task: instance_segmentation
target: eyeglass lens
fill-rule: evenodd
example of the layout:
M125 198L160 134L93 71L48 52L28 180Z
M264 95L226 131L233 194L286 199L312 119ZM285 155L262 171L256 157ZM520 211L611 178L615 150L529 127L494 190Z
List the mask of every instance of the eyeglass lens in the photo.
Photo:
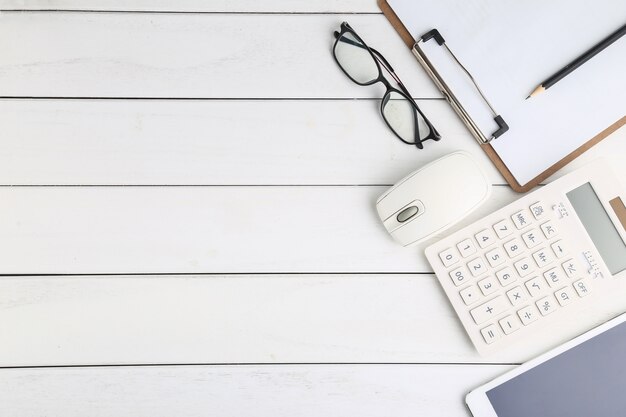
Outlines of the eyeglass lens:
M382 113L389 126L403 141L411 143L425 139L431 131L423 116L419 113L414 104L403 95L395 91L391 91L383 97L382 108Z
M368 84L379 78L380 70L373 57L366 46L359 39L349 32L344 32L338 39L335 45L334 52L336 58L339 64L351 79L359 84Z

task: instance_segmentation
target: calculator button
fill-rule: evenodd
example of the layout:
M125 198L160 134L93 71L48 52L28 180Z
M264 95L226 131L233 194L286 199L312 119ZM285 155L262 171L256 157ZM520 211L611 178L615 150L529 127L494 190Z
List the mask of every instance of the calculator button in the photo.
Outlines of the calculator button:
M554 293L554 295L557 300L561 306L564 306L568 304L573 300L575 296L573 290L572 292L572 288L568 286L569 287L566 287L562 288Z
M494 342L498 339L500 338L500 332L494 324L492 324L482 329L481 332L486 343L490 344Z
M513 222L517 229L522 229L531 224L532 224L531 216L529 211L527 209L523 209L516 213L511 216L511 218Z
M439 253L439 256L442 262L445 267L448 267L454 264L459 261L459 257L456 254L453 248L449 248Z
M528 325L538 319L538 314L536 309L534 305L530 305L528 306L523 308L518 311L517 313L522 322L523 325Z
M505 267L505 268L495 273L498 280L502 286L507 286L516 281L517 278L514 273L509 267Z
M460 291L460 295L466 305L470 305L479 300L480 296L478 289L475 285L472 285Z
M550 263L554 260L554 256L550 250L546 248L543 248L533 253L533 257L538 267L542 268Z
M544 288L546 288L546 286L545 281L544 281L539 277L535 277L525 282L525 285L528 291L533 298L537 296L539 294L543 292Z
M567 255L568 251L566 246L564 242L561 240L559 240L554 243L551 246L552 249L557 258L560 258L566 255Z
M476 253L476 248L473 242L469 239L466 239L456 245L462 257L467 257L475 253Z
M542 230L544 235L548 240L557 234L557 230L555 226L554 226L552 222L548 221L540 225L541 230Z
M462 266L450 271L449 275L452 279L453 283L457 286L458 286L464 283L470 279L469 274L467 270L464 266Z
M531 212L533 216L536 220L540 220L544 218L547 214L546 209L543 204L544 203L538 202L536 202L529 207Z
M531 273L536 269L529 258L522 258L522 259L514 263L514 265L519 275L522 277L526 276Z
M486 229L479 232L475 235L476 240L478 241L479 245L481 248L485 248L490 245L494 243L496 239L495 236L491 230L487 229Z
M562 267L566 274L569 278L572 278L578 274L581 270L578 265L578 264L574 259L570 259L562 264Z
M493 225L493 228L498 238L502 239L508 236L513 233L514 229L512 223L507 219L505 219Z
M469 311L474 319L475 323L479 325L495 317L503 312L510 306L503 296L499 296Z
M573 285L577 293L580 297L583 297L587 295L591 292L590 282L586 279L583 279L576 281Z
M563 285L564 281L564 275L561 269L556 267L547 271L543 274L545 279L548 283L550 287L555 287L561 285Z
M486 253L485 255L491 267L495 267L505 262L506 260L504 252L500 247L497 247L492 250Z
M510 334L517 330L520 326L520 322L518 318L512 315L509 315L499 321L500 326L505 334L506 335Z
M483 295L487 296L491 294L497 290L498 288L496 282L496 280L492 277L488 277L478 282L478 285Z
M555 311L558 306L552 294L542 298L535 303L540 311L541 315L545 316Z
M531 248L539 244L544 241L543 236L539 233L538 229L533 229L527 232L526 232L521 235L526 247Z
M467 266L471 273L474 277L478 276L487 271L487 267L485 263L482 258L479 257L467 263Z
M523 249L522 244L519 239L515 238L504 244L504 247L509 257L512 258L522 253Z
M512 289L508 291L507 292L506 294L510 301L513 306L517 305L525 301L527 297L525 291L519 286L517 286Z

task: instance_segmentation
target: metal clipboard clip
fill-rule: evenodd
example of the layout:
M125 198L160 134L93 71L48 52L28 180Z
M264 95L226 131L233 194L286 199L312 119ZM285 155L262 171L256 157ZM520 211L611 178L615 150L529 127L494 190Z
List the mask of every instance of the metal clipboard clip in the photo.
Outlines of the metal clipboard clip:
M447 46L444 39L436 28L424 34L414 45L412 49L413 53L441 92L472 133L476 139L481 144L485 144L507 132L509 128L507 124L490 103L478 85L474 78ZM427 57L420 45L432 39L434 39L438 45L443 46L456 63L460 66L463 71L469 78L482 98L489 108L498 127L492 134L485 134L477 125L446 83Z

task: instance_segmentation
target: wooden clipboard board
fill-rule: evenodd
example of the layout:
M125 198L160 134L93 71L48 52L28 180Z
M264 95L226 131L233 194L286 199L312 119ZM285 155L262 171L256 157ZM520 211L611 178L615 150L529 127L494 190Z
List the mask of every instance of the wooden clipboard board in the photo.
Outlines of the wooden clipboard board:
M490 144L480 144L483 150L514 191L521 193L526 192L538 185L547 178L555 173L560 169L595 145L622 126L626 125L626 115L589 140L581 146L567 155L562 159L542 172L526 184L521 185L514 177ZM395 13L386 0L377 0L379 6L383 13L408 47L412 49L416 41Z

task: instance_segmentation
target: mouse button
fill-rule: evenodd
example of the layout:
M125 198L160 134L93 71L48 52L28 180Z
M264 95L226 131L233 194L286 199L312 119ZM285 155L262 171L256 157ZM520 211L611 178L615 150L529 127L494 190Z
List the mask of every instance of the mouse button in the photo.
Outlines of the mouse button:
M396 218L398 222L403 223L409 220L415 216L419 211L418 207L413 205L408 207L403 210L398 214L397 214Z
M414 200L397 210L384 220L384 225L388 232L392 233L396 230L411 223L424 214L425 210L424 204L419 200Z

